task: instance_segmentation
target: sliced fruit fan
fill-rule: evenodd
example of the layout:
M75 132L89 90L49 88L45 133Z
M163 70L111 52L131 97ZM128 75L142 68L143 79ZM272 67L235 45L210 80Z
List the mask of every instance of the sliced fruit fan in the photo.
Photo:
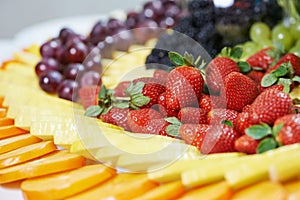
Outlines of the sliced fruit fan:
M257 5L250 1L237 1L229 8L216 8L212 2L195 0L188 3L188 7L173 0L155 1L145 3L142 11L128 12L126 20L112 18L96 23L90 33L85 36L78 34L67 28L62 29L58 35L41 45L33 45L15 53L12 59L3 63L0 70L0 185L10 187L9 183L18 183L25 199L300 199L300 163L299 96L300 67L299 48L299 17L296 11L298 4L291 4L292 14L282 23L280 2L266 0ZM200 52L173 38L174 30L189 36L201 44L207 51L200 60L196 58ZM272 6L279 11L270 13L267 6ZM247 17L240 18L241 13Z

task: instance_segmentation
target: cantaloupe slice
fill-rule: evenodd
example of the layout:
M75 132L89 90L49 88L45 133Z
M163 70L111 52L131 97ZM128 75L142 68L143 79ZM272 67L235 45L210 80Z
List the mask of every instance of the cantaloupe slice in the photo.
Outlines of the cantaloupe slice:
M0 127L3 126L13 125L14 123L14 119L10 118L0 118Z
M22 134L28 133L28 131L17 127L13 125L10 125L6 126L0 126L0 139L1 139L14 136Z
M29 134L23 134L21 135L16 136L8 138L7 138L0 140L0 154L8 152L19 148L22 147L32 144L37 143L41 141L42 140L38 138Z
M258 183L241 190L235 193L232 198L234 200L264 200L268 199L277 200L285 200L287 196L287 192L281 184L276 182L266 181L264 182Z
M0 96L0 107L1 109L4 99L4 97L2 96Z
M81 167L86 163L84 157L74 154L68 153L70 152L60 150L60 151L55 152L48 155L39 159L28 162L18 165L2 169L0 169L0 184L5 183L36 177L51 174L69 170L74 169Z
M15 52L13 55L16 60L29 66L30 67L34 66L39 62L40 58L41 57L30 52L22 51L19 52Z
M22 147L17 149L0 155L0 169L22 163L39 157L47 154L56 150L56 147L52 141L47 141L43 142L37 143Z
M109 199L114 199L123 200L132 199L152 189L159 185L154 182L149 180L146 175L142 174L119 174L114 178L103 184L98 185L84 192L66 199L71 200L79 200L86 199L90 200Z
M284 188L290 193L296 192L300 191L300 180L298 179L284 183L283 184Z
M197 199L214 200L229 200L232 195L232 191L229 185L229 184L224 181L223 182L215 183L210 185L197 188L188 192L181 197L180 200L193 200Z
M153 189L138 197L134 198L134 200L169 200L178 199L185 191L185 189L181 182L182 181L174 181L176 182L172 182L160 185L159 187L156 187Z
M0 118L2 118L6 117L7 111L7 109L5 108L0 108Z
M117 172L113 169L100 164L97 165L90 165L86 166L73 170L52 175L44 176L36 178L23 181L21 185L21 188L26 199L31 200L44 199L42 200L59 199L65 199L65 198L76 194L90 188L107 180L114 176Z
M300 198L300 191L295 191L297 192L294 192L288 195L288 196L287 200L299 200Z

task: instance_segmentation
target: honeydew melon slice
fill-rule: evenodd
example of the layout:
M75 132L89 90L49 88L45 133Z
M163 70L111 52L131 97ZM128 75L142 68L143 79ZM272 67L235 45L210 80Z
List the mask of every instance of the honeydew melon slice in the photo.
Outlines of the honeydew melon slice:
M21 51L19 52L15 52L13 55L14 59L29 66L34 66L39 62L41 57L38 55L32 53L28 51Z

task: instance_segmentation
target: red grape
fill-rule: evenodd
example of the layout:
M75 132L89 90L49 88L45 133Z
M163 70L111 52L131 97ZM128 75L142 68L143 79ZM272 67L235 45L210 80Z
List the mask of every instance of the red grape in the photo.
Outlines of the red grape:
M77 76L83 73L85 69L84 65L80 63L70 63L72 64L68 64L66 70L64 71L64 75L66 79L75 80L76 80Z
M68 39L71 35L75 35L75 32L72 30L68 28L64 28L60 30L59 35L60 40L64 43L66 43Z
M107 35L108 35L109 31L105 24L101 21L100 21L96 23L93 27L91 32L90 33L89 39L91 43L92 42L95 45L97 45L97 43L104 40Z
M101 85L102 82L101 78L101 74L100 76L99 72L93 71L89 71L87 72L82 76L81 81L81 87L91 86L94 85Z
M76 91L77 91L79 87L77 82L73 80L69 80L67 79L63 81L62 81L58 87L57 89L57 93L59 97L64 99L72 101L72 100L76 101L77 97L76 96Z
M83 62L88 53L88 47L82 42L74 42L67 46L65 53L65 57L66 61L70 63Z
M45 42L40 48L40 52L43 58L44 57L51 57L55 58L56 57L56 53L57 49L59 49L61 46L62 45L60 40L58 38L54 38L49 41Z
M60 64L56 59L52 58L49 58L45 57L36 65L35 70L36 73L38 77L39 76L44 72L48 71L53 70L59 71L60 69Z
M62 74L59 72L54 70L50 70L50 71L43 72L39 77L39 84L41 88L45 91L49 93L55 93L57 90L58 85L62 82L63 78Z

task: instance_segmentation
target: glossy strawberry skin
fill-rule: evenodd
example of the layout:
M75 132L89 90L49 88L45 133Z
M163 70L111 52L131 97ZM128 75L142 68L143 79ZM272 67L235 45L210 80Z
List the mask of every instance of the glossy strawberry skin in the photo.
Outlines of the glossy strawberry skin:
M272 57L267 54L267 53L273 49L272 47L268 47L259 51L251 56L246 60L252 68L253 67L257 67L262 69L266 71L267 71L270 66L274 60Z
M166 92L166 103L168 108L176 110L180 110L181 108L186 107L193 106L194 104L198 104L198 101L201 95L204 85L204 81L202 76L199 70L195 68L186 66L181 66L172 70L169 74L167 79Z
M281 64L290 62L293 67L294 71L294 75L300 76L300 57L299 57L292 53L288 53L286 54L278 60L274 66L267 71L267 73L269 73L274 70L275 70L280 67Z
M222 88L223 86L225 77L232 72L240 72L240 70L237 64L232 59L225 57L215 57L207 66L205 72L206 80L210 93L213 94L219 93L221 87Z
M163 118L163 115L162 115L157 111L153 109L149 108L145 108L143 109L135 110L131 110L128 116L128 124L132 132L141 133L148 133L147 128L148 127L146 127L149 122L150 121L154 119L159 119Z
M154 83L158 84L165 85L165 81L161 79L150 77L143 77L139 78L135 79L134 78L133 83L142 82L144 82L146 84L150 83Z
M224 120L231 121L235 126L236 120L236 119L239 113L237 111L228 109L216 108L218 109L213 109L207 114L207 118L208 124L221 124Z
M166 104L166 99L165 101L166 97L165 98L166 94L165 92L164 92L160 94L157 101L158 105L159 112L165 117L177 117L179 111L177 110L172 109L168 108Z
M226 103L225 98L224 98L220 96L213 95L209 95L203 94L200 98L199 103L199 107L203 108L204 109L208 112L212 110L212 109L219 108L226 108Z
M153 119L147 122L145 126L144 133L153 134L157 135L168 136L167 131L166 133L166 128L169 124L164 118L160 118L158 119Z
M182 123L199 124L206 124L207 122L207 112L205 109L193 107L185 107L180 110L178 114L178 118Z
M79 89L79 98L81 103L85 109L89 107L89 106L96 105L98 104L97 99L100 88L99 86L87 86Z
M115 91L114 96L117 97L124 97L126 96L125 91L125 90L128 86L130 83L130 81L124 81L120 82L114 89L114 93Z
M253 80L259 85L261 84L261 81L265 73L263 71L259 71L254 70L250 71L248 74L247 72L247 76Z
M142 94L150 98L150 102L146 105L145 105L140 108L150 108L155 105L157 104L158 98L161 93L165 92L165 88L166 89L164 85L156 83L146 83L142 90Z
M155 70L153 74L153 78L159 79L166 83L168 74L168 72L164 70L160 70L159 69Z
M292 100L289 95L279 90L275 89L269 89L264 91L258 96L247 110L247 111L239 114L237 118L236 128L239 132L244 134L245 129L252 125L263 123L268 124L272 126L276 119L285 115L290 114L294 112L294 108Z
M247 135L242 135L242 136L238 138L235 142L235 149L239 152L245 153L248 154L255 154L258 146L259 142L258 140L254 140L254 139Z
M211 126L207 129L206 136L202 144L201 149L201 153L205 154L220 153L230 152L234 152L236 151L234 145L235 145L235 141L240 137L240 135L234 128L224 124L220 125L217 125Z
M181 138L182 139L186 142L185 143L192 145L196 147L200 150L207 131L209 127L209 125L207 124L182 124L179 129L179 133Z
M256 83L253 80L246 76L238 72L233 72L231 73L225 77L224 84L224 89L221 90L221 94L220 96L226 99L226 108L229 109L235 110L239 112L242 111L243 107L247 105L252 103L259 93L258 87Z
M274 126L278 125L282 123L283 123L283 126L278 133L277 137L276 139L284 145L288 145L298 143L300 143L300 114L289 114L277 119L274 124Z
M105 114L102 114L100 117L100 119L104 122L116 125L121 127L128 131L130 131L130 128L128 124L128 119L129 109L127 108L124 109L115 107Z

